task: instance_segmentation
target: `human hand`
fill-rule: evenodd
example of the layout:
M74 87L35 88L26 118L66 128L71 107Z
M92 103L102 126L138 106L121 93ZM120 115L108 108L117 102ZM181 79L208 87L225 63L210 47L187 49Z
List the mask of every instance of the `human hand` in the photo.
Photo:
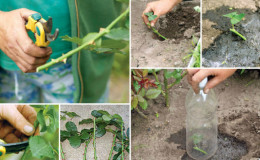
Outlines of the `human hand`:
M0 139L2 139L6 142L9 143L13 143L22 141L26 141L28 138L28 136L30 136L34 134L35 130L33 126L34 122L37 118L37 114L35 110L31 107L27 105L0 105Z
M232 75L233 75L236 70L237 69L188 69L188 73L187 78L189 83L192 87L195 93L198 94L199 92L199 83L205 78L209 76L213 76L213 78L208 81L204 89L204 93L207 94L211 88L213 88L226 79Z
M0 12L0 48L8 57L12 59L23 72L35 72L37 67L42 65L46 63L49 58L53 50L49 47L45 48L41 48L35 45L28 35L25 26L26 21L28 17L37 12L26 9L19 9L8 12Z
M154 26L157 21L159 17L171 11L175 5L176 5L182 1L180 0L158 0L160 1L156 1L148 3L145 10L144 11L142 15L143 20L146 25L149 23L148 17L144 14L148 12L153 12L155 16L156 15L157 15L157 19L156 17L152 22L151 20L151 26L154 27Z

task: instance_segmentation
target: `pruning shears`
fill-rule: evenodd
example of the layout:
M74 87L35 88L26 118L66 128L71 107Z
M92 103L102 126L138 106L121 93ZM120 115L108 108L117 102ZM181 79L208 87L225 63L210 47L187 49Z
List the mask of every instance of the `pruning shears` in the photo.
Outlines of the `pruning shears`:
M6 144L4 141L0 140L0 158L4 156L5 154L16 153L26 149L26 148L29 144L29 142L27 141L16 143L14 143Z
M28 17L28 20L25 26L27 30L29 30L33 32L35 36L36 40L35 44L40 47L47 47L50 43L52 41L56 40L57 37L59 33L59 29L57 27L56 29L54 33L55 34L51 34L52 26L52 19L50 16L49 18L46 22L46 20L42 18L41 14L37 13L35 13Z

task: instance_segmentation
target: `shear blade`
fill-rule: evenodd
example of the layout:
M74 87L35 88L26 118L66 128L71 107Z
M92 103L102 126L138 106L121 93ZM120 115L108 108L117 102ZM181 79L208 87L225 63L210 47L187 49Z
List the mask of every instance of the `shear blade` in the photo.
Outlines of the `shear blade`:
M48 33L47 32L46 37L48 41L53 41L57 39L55 38L57 38L59 33L59 29L57 28L54 33L55 34Z

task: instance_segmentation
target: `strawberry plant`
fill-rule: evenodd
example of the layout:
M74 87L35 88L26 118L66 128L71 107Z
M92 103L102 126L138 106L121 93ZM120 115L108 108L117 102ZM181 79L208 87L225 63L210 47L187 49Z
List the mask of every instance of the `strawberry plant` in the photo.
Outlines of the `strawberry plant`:
M134 69L133 71L132 69L131 82L131 109L137 111L142 117L147 118L147 116L143 114L139 108L140 106L143 110L147 110L148 106L147 100L154 99L155 99L160 95L162 95L165 99L165 103L168 108L169 106L169 90L175 85L179 83L180 83L181 79L186 75L186 73L179 69L173 70L175 71L171 71L164 69L163 72L163 80L162 84L159 80L156 70L153 69L151 72L152 72L154 79L152 79L148 76L148 72L150 72L146 69ZM174 79L174 82L170 83L168 82L172 79Z
M148 12L144 14L148 17L149 22L150 22L157 18L157 16L156 14L155 16L153 12ZM152 29L152 31L160 37L164 39L165 40L167 40L167 38L160 34L158 30L157 30L153 27L152 27L150 23L146 24Z
M232 28L229 30L239 36L244 40L246 41L246 38L241 34L237 31L236 30L234 27L234 25L238 23L243 19L245 15L244 13L238 14L236 13L238 12L234 12L230 13L222 16L230 18L230 21L232 25Z
M86 160L87 150L91 141L93 142L94 155L94 159L97 160L98 156L96 150L96 139L104 136L108 132L112 133L113 135L112 147L108 156L108 160L111 160L113 156L113 160L124 160L124 155L125 151L129 152L129 139L130 141L129 132L129 127L126 131L125 129L123 120L121 116L117 114L111 115L107 111L101 110L94 110L90 113L94 118L83 119L76 125L73 121L68 121L65 126L67 130L62 130L60 133L60 138L61 142L68 140L72 148L76 148L80 147L82 143L85 144L84 157L83 159ZM72 118L76 117L77 114L73 112L68 112L64 111L61 116L64 121L67 117ZM84 129L79 131L77 126L86 124L94 127L89 129ZM60 148L61 150L61 156L63 160L65 160L65 154L61 144ZM68 116L72 114L76 116Z
M109 54L110 53L115 53L126 54L125 49L126 51L129 46L129 8L128 8L120 15L105 28L100 28L100 32L95 32L89 33L84 37L83 38L75 37L64 36L62 37L64 41L67 41L78 44L78 47L64 54L60 57L56 59L53 59L49 62L37 68L37 72L41 71L42 70L47 69L51 66L57 63L62 62L66 63L68 57L69 57L83 49L85 49L89 50L98 54L105 53ZM121 25L123 23L122 27L114 28L114 27L119 21ZM122 2L128 2L126 1L119 1Z
M35 129L36 128L40 130L40 134L36 136L31 136L29 139L29 145L26 149L21 159L22 160L53 160L58 160L59 158L59 148L58 150L59 144L59 115L59 106L55 105L32 105L30 106L34 107L37 112L37 119L34 124Z

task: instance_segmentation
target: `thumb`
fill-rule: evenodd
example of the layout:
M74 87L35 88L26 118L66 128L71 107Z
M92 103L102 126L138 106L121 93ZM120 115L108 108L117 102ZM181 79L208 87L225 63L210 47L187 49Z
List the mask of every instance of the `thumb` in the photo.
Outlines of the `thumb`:
M20 13L21 17L27 21L29 16L35 13L38 13L36 12L25 8L21 8L23 9L20 9Z
M151 21L151 25L153 28L161 15L156 13L156 12L153 14L158 16L153 20Z
M18 111L16 107L10 107L10 109L7 109L5 113L2 116L2 118L8 121L11 125L22 133L28 136L29 136L33 135L34 131L34 128L32 124L28 122L22 114Z

